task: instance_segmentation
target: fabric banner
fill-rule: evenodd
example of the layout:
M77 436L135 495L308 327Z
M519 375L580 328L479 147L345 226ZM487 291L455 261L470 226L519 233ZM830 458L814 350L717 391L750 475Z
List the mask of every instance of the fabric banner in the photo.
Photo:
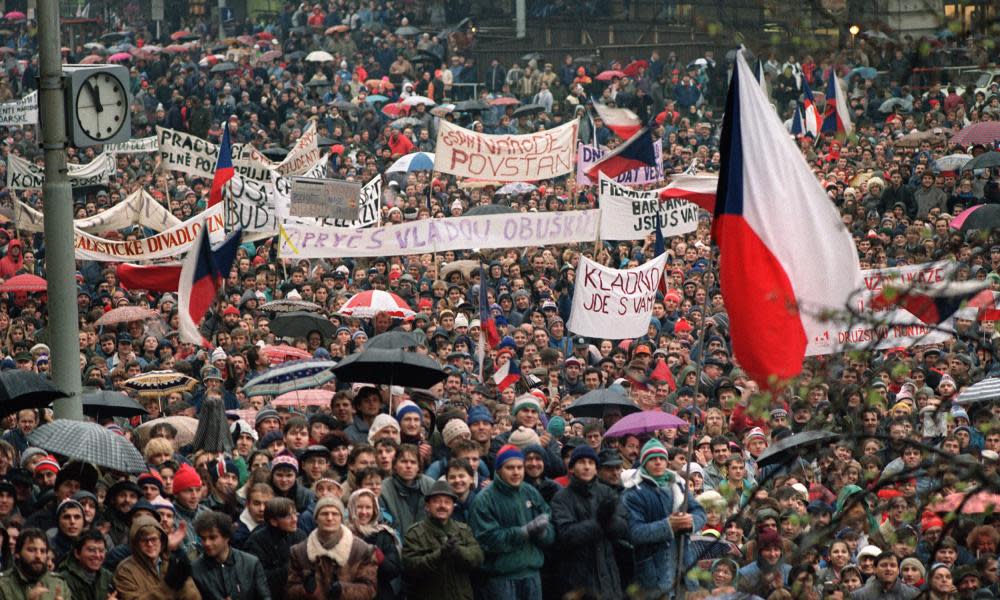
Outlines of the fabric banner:
M697 229L699 213L699 206L684 200L670 199L661 201L658 196L664 188L652 190L636 190L616 183L605 174L600 173L599 204L601 211L600 238L610 240L640 240L657 228L657 213L660 217L660 225L663 236L667 237L690 233Z
M949 340L952 336L938 327L928 326L911 313L901 308L877 309L872 307L872 300L888 285L904 289L910 286L936 285L948 280L955 268L955 263L950 261L938 261L894 268L862 270L865 289L854 296L852 310L866 316L867 322L854 324L840 323L825 323L827 328L809 342L806 355L821 355L837 353L850 349L882 349L900 346L906 347L939 343Z
M0 104L0 125L4 126L36 124L39 122L38 113L38 91L34 91L19 100Z
M636 338L647 334L654 304L666 261L666 254L662 254L637 268L621 270L605 267L581 255L577 267L572 308L567 328L574 334L591 337L614 339Z
M420 220L366 229L306 226L286 224L280 237L282 258L374 257L393 255L407 255L477 248L516 248L541 244L554 245L595 241L599 223L599 210L558 212L518 213Z
M478 133L442 120L439 125L436 141L434 170L463 177L471 177L504 182L518 182L543 180L567 174L573 169L578 125L576 120L553 129L524 135L493 135Z
M104 146L104 151L108 153L116 154L150 153L159 151L158 138L155 136L135 139L116 144L108 144Z
M127 241L109 240L81 231L75 231L75 257L79 260L91 260L105 262L142 261L165 258L174 258L185 253L193 243L203 223L208 223L210 237L221 239L224 235L224 225L222 212L223 204L218 204L167 230L147 238Z
M643 167L623 173L612 179L618 184L629 185L656 184L664 179L663 162L662 156L663 152L662 144L654 143L657 167ZM603 147L597 147L579 142L577 152L576 177L576 183L582 185L591 185L595 183L586 173L611 150Z
M160 232L176 226L182 222L178 219L144 190L137 190L116 205L91 217L74 220L74 228L79 231L93 234L125 228L138 225ZM43 213L17 200L14 207L14 222L19 230L31 232L44 232Z
M107 185L111 176L117 171L116 161L113 155L108 153L102 153L88 164L69 164L68 169L71 186L76 189L90 186ZM45 180L44 168L13 154L8 156L7 173L7 188L17 190L41 189Z

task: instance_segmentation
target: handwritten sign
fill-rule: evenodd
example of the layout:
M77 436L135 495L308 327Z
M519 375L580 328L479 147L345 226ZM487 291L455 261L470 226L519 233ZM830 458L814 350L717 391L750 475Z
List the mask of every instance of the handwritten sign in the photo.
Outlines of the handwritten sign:
M641 239L656 229L658 214L661 231L665 238L692 232L697 229L699 212L699 206L684 200L671 199L660 201L659 194L663 188L651 190L636 190L616 183L601 172L599 188L599 201L601 212L601 238L611 240L632 240Z
M516 182L543 180L568 174L574 167L578 120L553 129L524 135L490 135L475 132L445 121L440 121L435 150L434 170L459 176L485 179L493 181Z
M621 270L603 266L582 256L578 265L571 313L567 327L573 334L611 339L622 339L639 337L647 333L658 288L663 275L666 254L661 255L636 268Z

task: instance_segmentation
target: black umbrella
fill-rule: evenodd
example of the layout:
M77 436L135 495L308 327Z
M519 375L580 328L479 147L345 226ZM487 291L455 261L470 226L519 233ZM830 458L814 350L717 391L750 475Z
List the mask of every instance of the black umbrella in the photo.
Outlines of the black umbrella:
M990 151L977 156L963 165L961 169L963 171L990 168L1000 166L1000 152Z
M299 311L279 314L270 324L270 330L280 337L306 337L310 332L315 330L319 331L324 338L332 338L335 332L334 326L327 318L314 313Z
M288 60L299 60L305 57L306 53L303 51L294 51L285 55Z
M796 434L781 440L766 449L757 459L757 464L762 467L767 465L783 463L799 457L803 451L813 447L823 445L840 438L841 434L833 432L820 430L811 430Z
M527 104L516 109L512 112L514 117L529 116L540 113L545 112L545 107L539 104Z
M239 69L238 65L232 62L220 62L212 67L210 70L211 73L223 73L233 71Z
M337 141L323 136L320 136L317 141L317 146L321 148L330 147L338 143Z
M603 388L588 392L580 397L565 409L575 417L581 417L602 418L607 409L617 409L624 415L642 411L630 399L621 393Z
M34 372L19 370L7 370L0 373L0 417L15 413L20 410L29 408L36 409L44 407L57 399L64 398L69 395L56 388L52 382L45 376Z
M202 450L215 453L228 452L233 449L233 440L230 434L228 422L226 417L223 403L220 398L214 397L204 399L199 416L199 421L192 447L196 450Z
M330 87L332 86L332 82L328 80L321 80L323 79L315 80L316 79L309 81L306 85L306 87L315 88Z
M992 204L987 204L979 206L966 217L962 224L960 229L963 233L974 230L988 230L1000 228L1000 205Z
M273 160L282 160L287 156L289 152L287 149L280 147L269 147L261 150L261 154Z
M335 100L329 104L330 107L335 108L341 111L355 112L358 110L358 106L350 102L342 100Z
M390 350L404 348L409 348L419 346L420 342L412 333L400 330L395 330L379 334L369 339L365 344L365 349L385 349Z
M114 43L123 39L128 38L131 34L131 32L112 32L104 34L99 38L103 41L107 43Z
M332 369L340 382L358 382L389 385L398 385L428 389L448 376L436 361L424 355L399 349L392 350L372 348L357 354L351 354Z
M125 438L95 423L60 419L41 426L28 434L28 442L32 445L66 457L124 473L141 473L148 470L142 455L133 444Z
M191 33L193 34L189 34L183 35L178 37L175 41L184 42L197 41L201 40L201 36Z
M491 107L483 101L477 100L467 100L455 104L454 108L454 112L481 112L489 110Z
M83 407L83 413L99 421L104 418L113 417L130 417L149 414L137 401L126 395L118 392L102 390L94 390L82 394L81 399Z
M471 208L465 212L465 216L487 215L506 214L519 212L510 206L499 204L486 204L484 205L478 205Z

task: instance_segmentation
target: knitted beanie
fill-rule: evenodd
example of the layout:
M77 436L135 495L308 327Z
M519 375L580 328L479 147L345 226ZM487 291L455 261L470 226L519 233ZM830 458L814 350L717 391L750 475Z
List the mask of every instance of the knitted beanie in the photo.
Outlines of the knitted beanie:
M151 471L146 473L139 475L136 482L140 488L146 484L154 485L159 489L159 493L163 495L164 489L164 483L160 474L154 471Z
M467 424L471 425L478 422L487 422L491 424L494 422L488 409L483 406L474 406L468 410Z
M453 441L464 435L467 436L472 436L468 425L460 419L451 419L444 427L442 434L443 440L446 446L450 446Z
M37 463L34 469L34 474L47 471L58 474L60 469L59 465L54 456L50 455L46 455L39 463Z
M666 449L660 441L655 438L651 438L643 447L640 456L640 466L645 466L648 460L655 456L659 456L669 461L669 457Z
M343 519L346 515L346 511L343 502L338 498L334 496L324 496L317 501L312 516L317 517L322 509L331 506L338 510Z
M556 415L550 418L546 429L549 434L556 438L560 438L564 435L566 427L566 422L563 417Z
M416 414L422 421L423 413L418 405L411 401L403 401L397 408L395 418L398 422L402 422L404 416L411 413Z
M368 432L368 442L373 443L380 431L390 426L395 429L395 433L393 437L397 444L401 443L400 434L400 427L398 421L390 415L383 413L376 416Z
M519 448L511 444L508 444L501 447L497 453L494 464L495 464L495 470L499 471L506 461L513 459L524 461L524 455Z
M513 431L512 431L508 439L508 443L517 447L523 450L526 446L535 444L536 445L540 444L540 439L538 434L533 429L522 426Z
M599 461L596 452L588 445L584 444L575 448L572 452L568 465L571 470L577 461L584 458L588 458L594 461L595 465Z
M523 394L516 399L512 408L512 415L516 415L521 410L525 408L532 408L541 414L542 410L541 405L537 397L532 394Z
M202 487L203 483L196 470L188 464L182 464L176 472L173 481L173 492L175 495L192 488Z
M299 464L294 454L286 449L281 452L272 459L271 464L271 471L273 471L280 467L285 467L293 469L297 473L299 470Z
M238 476L239 472L237 465L230 457L220 457L219 459L209 462L206 466L213 484L215 484L222 475L226 473L234 474Z

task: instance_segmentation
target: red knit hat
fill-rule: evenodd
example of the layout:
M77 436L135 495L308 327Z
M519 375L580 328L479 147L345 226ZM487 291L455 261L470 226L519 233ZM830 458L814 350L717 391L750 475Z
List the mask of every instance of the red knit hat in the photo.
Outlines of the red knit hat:
M182 464L174 475L172 490L175 495L192 488L202 487L203 483L200 477L193 467L187 464Z
M34 474L36 474L47 471L57 474L61 471L58 463L54 456L50 455L46 455L39 463L37 463L34 469Z

